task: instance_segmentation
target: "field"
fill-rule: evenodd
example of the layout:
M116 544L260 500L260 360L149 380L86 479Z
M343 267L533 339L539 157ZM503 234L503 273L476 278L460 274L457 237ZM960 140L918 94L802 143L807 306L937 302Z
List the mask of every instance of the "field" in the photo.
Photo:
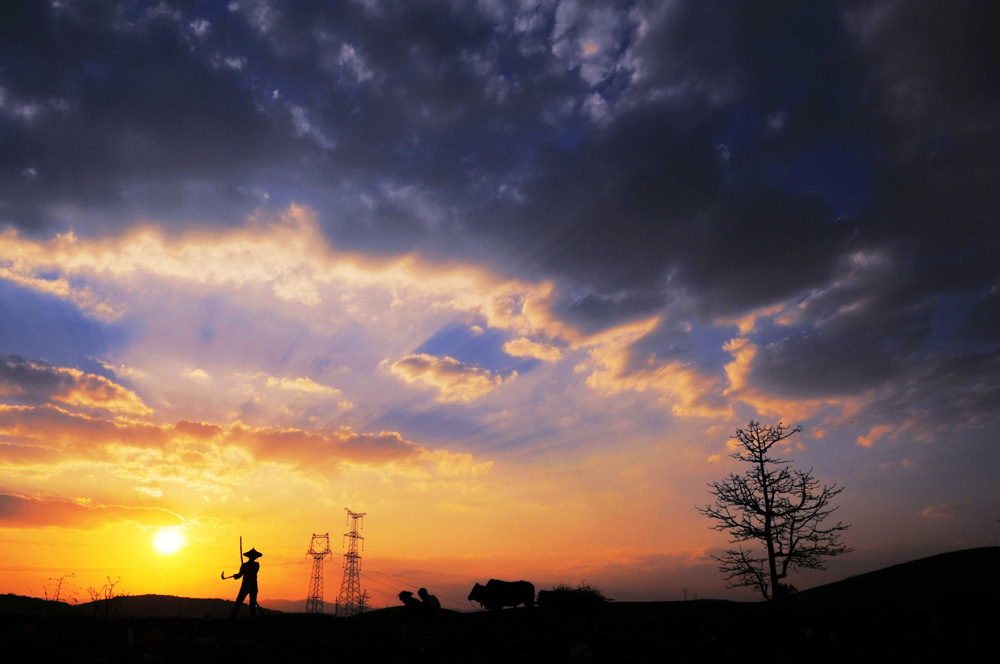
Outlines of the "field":
M968 564L997 562L1000 548L973 550L922 560L803 592L783 605L705 600L682 602L614 603L586 612L537 607L532 614L524 609L470 613L446 612L436 623L405 618L402 607L378 610L352 618L276 613L235 622L222 618L150 617L94 618L73 610L62 615L30 615L38 608L12 612L8 601L0 623L0 640L11 661L94 662L295 662L327 661L380 662L745 662L961 662L992 661L1000 643L996 567L985 568L979 586L952 593L953 584L931 572L956 570L956 579L970 575Z

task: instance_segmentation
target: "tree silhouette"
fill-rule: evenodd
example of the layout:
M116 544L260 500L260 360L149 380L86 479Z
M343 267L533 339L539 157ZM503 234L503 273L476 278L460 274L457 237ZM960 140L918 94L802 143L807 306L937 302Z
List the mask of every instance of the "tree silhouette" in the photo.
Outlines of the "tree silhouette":
M364 590L358 598L358 609L359 613L364 613L369 607L372 597L368 590Z
M722 481L709 484L716 503L697 510L717 522L712 528L719 531L727 531L736 547L727 549L724 556L713 556L726 576L728 587L753 587L767 600L783 597L792 587L780 582L788 573L799 568L825 569L824 559L846 553L852 549L838 542L839 535L850 526L840 523L824 528L823 521L836 510L829 502L844 489L820 484L812 475L812 469L805 471L788 468L791 461L772 456L770 451L778 443L801 431L801 426L790 428L780 423L772 427L752 420L745 429L738 429L733 437L740 446L731 456L750 465L743 475L731 474ZM743 543L757 541L764 545L765 553L759 556Z

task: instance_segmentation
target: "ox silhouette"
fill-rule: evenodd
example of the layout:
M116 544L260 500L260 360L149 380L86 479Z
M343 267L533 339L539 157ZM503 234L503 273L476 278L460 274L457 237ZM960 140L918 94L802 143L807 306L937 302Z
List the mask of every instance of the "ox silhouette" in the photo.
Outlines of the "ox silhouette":
M515 607L522 604L531 611L534 603L535 591L533 584L524 580L512 582L490 579L486 586L476 583L469 595L468 599L479 603L481 607L493 611L498 611L508 606Z

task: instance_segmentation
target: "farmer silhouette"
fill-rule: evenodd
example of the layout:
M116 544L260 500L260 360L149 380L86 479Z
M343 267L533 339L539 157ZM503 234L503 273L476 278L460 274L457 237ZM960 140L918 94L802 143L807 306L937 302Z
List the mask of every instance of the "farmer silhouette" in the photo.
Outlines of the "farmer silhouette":
M429 594L426 588L419 588L418 594L422 601L424 610L426 615L435 620L441 613L441 606L440 602L436 596Z
M239 572L230 578L237 579L242 579L240 590L231 614L231 619L236 619L244 600L249 596L250 617L253 618L257 610L257 597L258 591L257 578L260 566L256 559L262 557L261 553L253 549L243 554L249 561L242 563Z

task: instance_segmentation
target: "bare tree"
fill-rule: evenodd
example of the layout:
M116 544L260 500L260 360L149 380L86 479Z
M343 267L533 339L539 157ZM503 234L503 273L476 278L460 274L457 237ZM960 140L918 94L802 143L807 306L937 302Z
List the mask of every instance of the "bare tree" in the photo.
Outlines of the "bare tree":
M368 590L364 590L358 598L358 613L364 613L369 607L372 596Z
M790 428L780 423L772 427L752 420L745 429L738 429L733 437L740 446L731 456L750 465L743 475L731 474L722 481L709 484L716 502L698 510L716 522L712 529L728 532L735 547L726 550L725 555L715 557L729 587L751 587L757 589L767 601L782 596L792 588L780 581L797 568L825 569L824 559L846 553L852 549L838 542L839 535L850 526L839 522L825 528L822 522L838 508L830 505L831 500L842 491L842 487L821 485L812 475L812 469L805 471L788 468L791 461L771 456L771 449L778 443L801 431L801 426ZM754 541L762 543L765 550L760 556L743 544Z

